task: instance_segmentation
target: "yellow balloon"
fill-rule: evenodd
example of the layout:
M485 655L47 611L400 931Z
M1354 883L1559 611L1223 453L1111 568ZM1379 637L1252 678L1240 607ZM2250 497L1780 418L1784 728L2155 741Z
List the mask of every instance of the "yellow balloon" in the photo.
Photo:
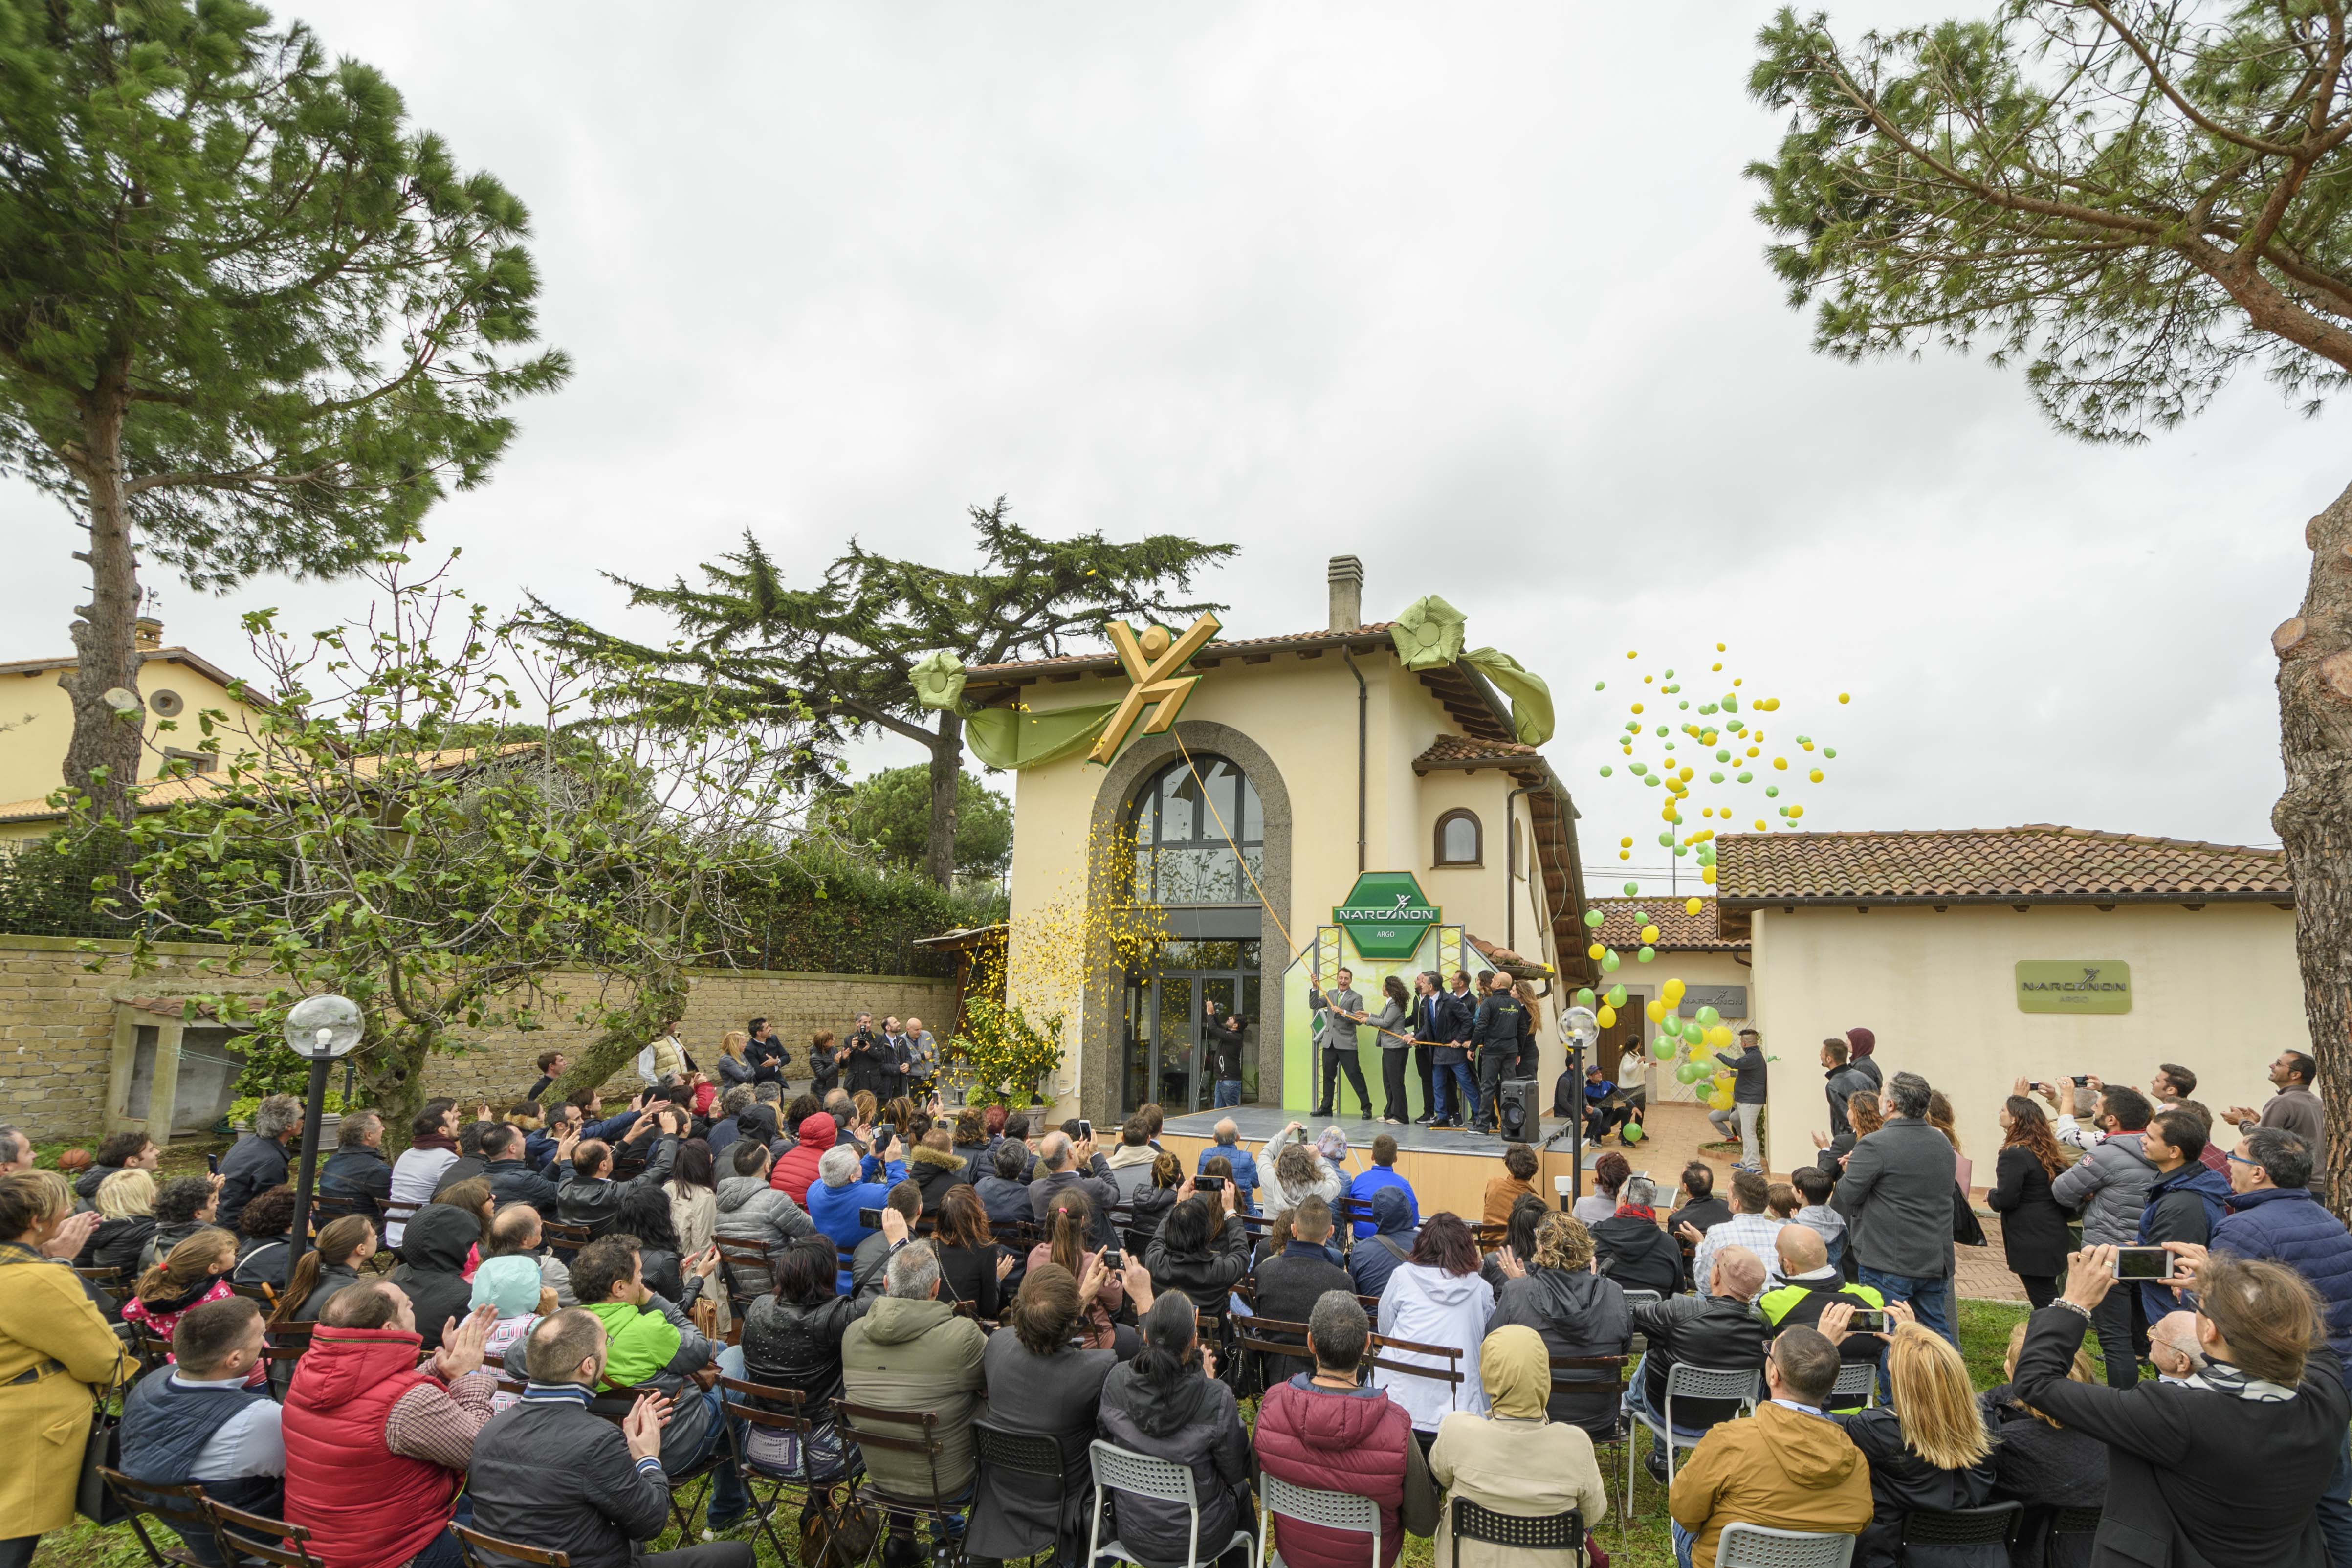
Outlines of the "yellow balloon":
M1664 1002L1669 1005L1677 1004L1685 994L1686 989L1684 982L1678 978L1669 978L1662 984L1661 994Z
M1601 943L1594 942L1588 947L1588 957L1596 962L1600 961L1602 957L1605 950Z
M1755 831L1762 832L1767 830L1767 823L1765 819L1755 819L1754 826Z
M1846 704L1850 702L1850 693L1841 692L1838 696L1837 700L1842 704Z
M1631 860L1630 849L1620 848L1619 857L1621 860Z
M1637 715L1643 711L1643 705L1637 701L1631 705L1630 711Z
M1631 836L1621 837L1621 847L1631 847L1633 842Z
M1810 771L1809 775L1809 781L1817 784L1822 782L1824 776L1822 770L1817 768Z
M1636 658L1638 655L1636 650L1628 650L1625 656L1629 660Z
M1790 816L1791 820L1801 818L1804 813L1804 807L1800 804L1791 805L1790 809Z
M1716 885L1717 879L1717 868L1713 867L1703 868L1701 873L1702 880L1705 885L1711 886Z
M1732 1031L1727 1026L1717 1025L1706 1031L1706 1039L1708 1045L1717 1048L1727 1047L1732 1042Z
M1772 766L1777 770L1786 771L1788 765L1787 759L1783 757L1775 757L1772 761Z
M1615 1008L1604 1003L1598 1010L1595 1016L1597 1024L1603 1028L1613 1027L1617 1021L1617 1014Z
M1652 1022L1662 1022L1664 1016L1664 1005L1659 1001L1654 1000L1645 1005L1645 1014Z
M1711 1110L1729 1110L1733 1104L1731 1081L1727 1079L1719 1079L1714 1081L1712 1091L1706 1100Z
M1686 900L1685 906L1686 914L1693 916L1698 915L1702 910L1702 900L1695 896Z
M1645 944L1654 944L1659 939L1660 928L1653 922L1644 926L1641 932L1641 942Z

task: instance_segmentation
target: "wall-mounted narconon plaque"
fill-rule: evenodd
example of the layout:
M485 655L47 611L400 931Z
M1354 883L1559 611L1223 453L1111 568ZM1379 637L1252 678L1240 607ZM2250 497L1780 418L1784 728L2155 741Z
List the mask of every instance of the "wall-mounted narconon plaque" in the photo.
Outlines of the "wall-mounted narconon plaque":
M2021 1012L2119 1015L2131 1011L2131 984L2129 965L2122 961L2040 960L2015 963L2016 1002Z

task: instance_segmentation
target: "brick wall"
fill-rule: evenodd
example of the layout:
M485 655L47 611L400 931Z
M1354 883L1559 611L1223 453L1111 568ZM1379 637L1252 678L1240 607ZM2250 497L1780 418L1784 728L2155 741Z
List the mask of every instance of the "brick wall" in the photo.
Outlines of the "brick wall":
M179 996L196 990L260 990L261 980L206 974L199 966L222 950L190 944L163 944L157 968L133 979L121 955L124 943L100 943L109 962L94 973L72 938L0 935L0 1122L20 1126L39 1141L94 1141L102 1130L118 999ZM845 1034L856 1011L919 1016L937 1036L945 1034L954 987L947 979L716 970L695 973L681 1036L697 1058L708 1065L722 1035L755 1016L768 1016L794 1054L793 1079L805 1079L805 1042L820 1027ZM577 1049L593 1035L566 1020L542 1030L489 1029L469 1038L459 1053L436 1058L427 1068L426 1088L435 1094L510 1101L536 1079L532 1059L543 1049ZM597 982L583 973L573 1001L584 1000Z

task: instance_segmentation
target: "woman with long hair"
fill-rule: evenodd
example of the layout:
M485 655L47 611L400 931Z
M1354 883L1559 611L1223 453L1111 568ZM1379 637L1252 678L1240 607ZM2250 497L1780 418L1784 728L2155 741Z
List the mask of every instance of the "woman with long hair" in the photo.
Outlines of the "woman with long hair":
M735 1030L727 1032L722 1038L719 1053L714 1064L721 1089L751 1084L758 1070L746 1056L749 1036L745 1031Z
M1384 1000L1381 1010L1369 1018L1374 1044L1379 1047L1384 1103L1381 1121L1391 1125L1404 1126L1412 1124L1405 1086L1412 1057L1412 1042L1404 1037L1405 1025L1413 1009L1404 982L1392 973L1382 979L1381 987Z
M1054 1194L1044 1217L1048 1237L1033 1247L1024 1266L1030 1271L1051 1262L1070 1273L1074 1279L1087 1279L1087 1269L1099 1264L1102 1250L1087 1245L1093 1232L1094 1205L1082 1189L1070 1186ZM1078 1331L1087 1348L1114 1349L1122 1360L1136 1353L1135 1330L1116 1321L1126 1313L1127 1302L1122 1278L1117 1271L1108 1271L1096 1292L1090 1293Z
M1222 1207L1212 1194L1194 1194L1190 1178L1179 1189L1179 1201L1170 1209L1146 1252L1146 1264L1157 1292L1181 1292L1201 1308L1222 1312L1234 1286L1251 1269L1248 1237L1232 1208L1237 1191L1229 1179L1222 1191Z
M1617 1282L1593 1272L1594 1243L1584 1223L1553 1209L1539 1220L1531 1253L1505 1252L1506 1270L1511 1276L1497 1293L1488 1330L1517 1324L1538 1331L1549 1355L1576 1358L1625 1355L1632 1331L1630 1309ZM1610 1440L1619 1418L1618 1394L1579 1393L1574 1384L1593 1378L1591 1373L1563 1374L1547 1398L1549 1419L1578 1425L1601 1441Z
M715 1162L708 1142L702 1139L687 1139L679 1144L669 1177L661 1184L670 1202L672 1228L683 1257L698 1254L712 1244L718 1214Z
M965 1551L969 1557L1006 1561L1053 1550L1058 1541L1075 1541L1085 1531L1088 1500L1088 1443L1097 1434L1104 1382L1118 1362L1113 1351L1076 1345L1091 1299L1110 1276L1095 1261L1082 1280L1051 1262L1028 1270L999 1331L988 1338L982 1366L992 1422L1021 1431L1052 1436L1061 1447L1065 1469L1062 1510L1056 1518L1055 1485L1044 1479L984 1466ZM1148 1310L1151 1300L1139 1277L1135 1299Z
M1991 1499L1995 1478L1991 1441L1962 1354L1948 1339L1916 1323L1906 1303L1889 1303L1885 1310L1893 1326L1888 1363L1893 1405L1850 1413L1830 1413L1869 1462L1874 1518L1859 1537L1853 1561L1859 1568L1896 1568L1905 1560L1901 1538L1904 1515L1911 1510L1952 1510L1982 1506ZM1998 1542L1976 1548L1939 1547L1937 1561L1942 1568L2008 1568L2007 1552ZM1853 1308L1840 1302L1824 1310L1818 1327L1835 1344L1846 1339Z
M1880 1130L1884 1118L1877 1092L1867 1089L1855 1091L1847 1098L1846 1108L1850 1131L1832 1136L1817 1131L1811 1136L1817 1151L1816 1164L1834 1180L1842 1173L1842 1159L1850 1152L1860 1138Z
M2005 1382L1978 1394L1986 1423L1994 1438L1995 1481L1993 1501L2019 1501L2026 1509L2011 1554L2012 1568L2081 1568L2091 1560L2090 1541L2079 1536L2066 1537L2053 1556L2054 1514L2061 1509L2101 1510L2106 1498L2107 1446L2088 1434L2067 1427L2045 1413L2017 1399L2011 1384ZM2086 1351L2077 1350L2066 1374L2069 1383L2099 1387L2104 1381ZM2029 1326L2021 1321L2012 1328L2005 1356L2005 1377L2013 1377Z
M1426 1449L1444 1416L1458 1409L1485 1414L1487 1397L1480 1376L1479 1350L1494 1304L1494 1291L1481 1274L1478 1250L1467 1224L1448 1211L1425 1217L1409 1261L1392 1271L1381 1296L1376 1331L1381 1336L1434 1345L1466 1347L1458 1361L1391 1349L1382 1357L1445 1371L1449 1364L1463 1375L1459 1384L1380 1368L1373 1382L1412 1415L1417 1436Z
M2068 1229L2069 1212L2053 1197L2052 1183L2067 1166L2041 1106L2022 1091L2010 1095L1999 1114L2004 1140L1997 1158L1994 1184L1986 1195L1990 1206L2001 1216L2002 1242L2007 1266L2018 1278L2035 1310L2049 1306L2056 1295L2058 1277L2064 1272L2073 1244Z
M1147 1183L1129 1196L1130 1218L1125 1232L1126 1249L1139 1258L1148 1248L1169 1211L1172 1209L1185 1180L1181 1161L1173 1152L1163 1151L1155 1155Z
M237 1239L226 1229L209 1226L179 1243L163 1259L140 1278L131 1299L122 1308L123 1321L137 1324L145 1331L168 1342L180 1316L192 1307L233 1294L228 1275L236 1263Z
M1217 1379L1214 1354L1199 1342L1196 1309L1184 1292L1169 1290L1158 1296L1141 1321L1141 1347L1133 1361L1114 1368L1104 1384L1097 1422L1100 1435L1118 1446L1175 1463L1191 1470L1198 1511L1199 1560L1239 1565L1255 1550L1248 1542L1227 1546L1237 1532L1254 1529L1254 1506L1247 1484L1251 1461L1250 1443L1232 1389ZM1182 1563L1192 1536L1191 1510L1186 1506L1120 1491L1117 1503L1120 1542L1141 1560Z
M682 1300L684 1291L681 1261L685 1254L672 1221L669 1196L664 1189L637 1184L624 1188L611 1233L634 1235L639 1241L643 1281L648 1289L675 1303Z
M759 1295L746 1310L741 1343L749 1381L799 1391L814 1428L808 1460L812 1475L820 1481L842 1474L842 1446L834 1420L834 1401L843 1395L842 1341L855 1316L852 1300L837 1292L837 1255L831 1238L819 1234L800 1238L773 1256L774 1290ZM779 1429L752 1425L748 1431L748 1458L772 1472L793 1473L802 1462L793 1436Z
M377 1232L371 1217L354 1214L339 1216L319 1229L316 1246L298 1261L269 1321L274 1326L316 1322L326 1301L337 1291L358 1281L360 1272L373 1258L377 1245Z
M970 1184L959 1183L946 1190L938 1218L934 1245L942 1279L942 1297L972 1303L979 1319L993 1322L1000 1316L1000 1283L1012 1269L1014 1258L997 1246L984 1206Z

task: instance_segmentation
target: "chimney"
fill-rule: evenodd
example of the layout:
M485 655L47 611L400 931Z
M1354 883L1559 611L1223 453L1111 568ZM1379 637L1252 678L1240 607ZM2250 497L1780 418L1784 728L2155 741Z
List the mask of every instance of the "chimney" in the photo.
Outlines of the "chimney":
M1333 632L1353 632L1362 625L1362 600L1363 569L1359 557L1349 554L1329 558L1328 571L1329 614L1329 630Z
M139 616L133 621L134 645L137 649L143 651L156 650L162 647L163 623L153 616Z

